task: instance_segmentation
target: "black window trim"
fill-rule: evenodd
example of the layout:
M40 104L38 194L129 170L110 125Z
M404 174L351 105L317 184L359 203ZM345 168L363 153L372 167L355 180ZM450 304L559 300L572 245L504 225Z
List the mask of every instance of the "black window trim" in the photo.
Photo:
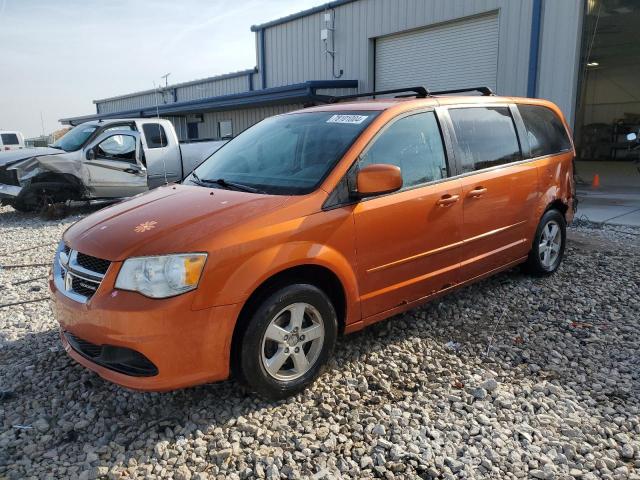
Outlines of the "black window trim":
M451 180L456 177L452 175L454 162L452 160L453 154L451 141L439 115L438 111L441 107L428 106L430 107L420 107L403 112L392 118L383 125L362 149L348 168L345 174L338 182L323 204L322 210L329 210L343 207L391 195L394 195L419 188L422 188ZM375 195L360 199L350 198L347 202L333 203L334 192L338 189L343 182L348 182L348 179L354 175L354 169L361 158L373 145L382 134L395 123L400 120L411 116L429 112L433 112L441 135L445 157L445 162L447 169L447 177L415 185L392 192L383 194Z

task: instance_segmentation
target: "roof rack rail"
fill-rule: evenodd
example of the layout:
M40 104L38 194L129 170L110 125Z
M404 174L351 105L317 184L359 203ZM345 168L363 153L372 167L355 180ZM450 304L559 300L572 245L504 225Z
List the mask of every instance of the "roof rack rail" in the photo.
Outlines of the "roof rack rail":
M433 96L438 95L454 94L459 93L473 92L475 91L480 93L484 96L494 96L495 94L491 88L486 86L480 87L466 88L447 90L429 92L429 94Z
M316 99L330 103L335 103L339 101L357 98L367 97L379 95L385 95L399 93L413 93L413 95L403 95L406 96L414 96L417 98L424 98L430 95L429 90L422 86L416 86L418 87L403 88L369 92L339 96L316 96Z
M457 89L437 91L431 91L423 86L417 86L415 87L403 88L369 92L354 94L340 96L320 95L312 95L311 99L316 102L327 103L331 104L346 100L365 97L370 97L378 95L401 94L394 97L396 98L405 98L409 97L424 98L439 95L473 92L478 92L485 96L492 96L496 94L487 86L478 87ZM307 106L311 106L314 104L310 102Z

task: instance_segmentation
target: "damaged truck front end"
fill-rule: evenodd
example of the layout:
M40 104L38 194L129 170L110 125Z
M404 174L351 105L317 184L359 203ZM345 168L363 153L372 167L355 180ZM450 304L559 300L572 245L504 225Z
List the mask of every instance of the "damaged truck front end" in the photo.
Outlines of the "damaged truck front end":
M72 200L82 199L85 195L81 164L78 152L67 152L53 148L35 148L16 152L8 152L0 155L0 202L4 205L10 205L17 210L25 212L39 210L48 204Z

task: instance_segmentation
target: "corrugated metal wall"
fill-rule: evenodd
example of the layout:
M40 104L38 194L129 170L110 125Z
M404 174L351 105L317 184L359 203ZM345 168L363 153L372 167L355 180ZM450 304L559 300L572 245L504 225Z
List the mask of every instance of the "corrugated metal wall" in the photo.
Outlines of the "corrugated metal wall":
M341 78L358 80L360 92L374 88L375 38L430 26L438 25L492 12L497 15L499 25L496 85L498 94L526 96L527 92L533 0L359 0L335 7L335 47L329 42L328 46L336 50L335 71L344 70ZM538 96L556 101L572 122L575 102L583 0L544 0L538 76ZM325 25L322 11L265 29L266 87L284 86L311 80L333 80L331 57L325 53L319 32ZM259 72L212 79L176 87L177 101L185 101L249 90L249 74L255 90L262 87ZM100 102L98 106L100 113L128 110L174 102L173 94L169 91L161 95L151 92ZM263 109L243 110L239 118L249 118L251 111L255 110L256 118L264 118ZM207 137L217 133L214 125L205 126L200 137ZM256 36L256 50L260 59L260 32ZM249 125L243 120L234 123L234 134L237 125Z
M497 90L500 94L525 96L527 91L533 0L360 0L335 7L335 30L336 71L344 70L342 78L359 80L359 90L364 91L373 89L374 67L374 38L490 12L497 10L499 25L497 80ZM331 57L324 53L324 43L320 38L320 30L325 27L323 11L269 27L265 31L267 88L310 80L333 79ZM572 104L575 96L577 49L582 0L546 0L543 15L542 37L538 85L539 95L557 102L569 116L573 111Z
M199 135L200 138L207 138L218 139L218 122L228 120L232 120L233 135L235 136L254 124L268 117L279 114L302 108L301 104L288 104L284 105L276 105L263 107L217 112L210 112L204 113L204 122L198 125Z
M97 105L98 113L108 113L154 106L157 104L162 105L173 101L172 96L166 91L164 95L156 92L152 92L150 93L143 93L139 95L111 100L104 102L98 102Z
M176 94L178 102L184 101L195 100L210 97L245 92L249 90L249 82L248 75L242 75L242 76L226 78L225 79L196 83L182 87L178 87Z
M201 81L195 81L169 88L159 93L155 92L141 92L137 94L128 95L121 98L106 99L102 101L97 101L98 113L107 113L130 110L155 106L157 101L159 105L174 103L174 89L175 91L175 101L180 102L243 92L250 90L249 76L256 78L256 73L241 73L237 75L225 75L218 79L214 78Z
M569 122L573 125L576 105L578 74L579 76L580 45L584 4L582 0L546 0L543 5L543 18L541 36L537 97L553 100L562 110Z

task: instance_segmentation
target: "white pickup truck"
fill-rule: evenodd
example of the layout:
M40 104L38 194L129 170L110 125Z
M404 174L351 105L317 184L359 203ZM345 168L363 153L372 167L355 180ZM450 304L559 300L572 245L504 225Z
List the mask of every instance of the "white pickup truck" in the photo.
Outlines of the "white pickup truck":
M173 126L169 120L149 118L145 119L115 119L86 122L75 127L49 147L30 148L0 153L0 203L12 206L19 211L34 211L40 209L48 204L70 200L113 200L131 196L166 183L181 181L197 166L226 142L218 141L180 143Z

